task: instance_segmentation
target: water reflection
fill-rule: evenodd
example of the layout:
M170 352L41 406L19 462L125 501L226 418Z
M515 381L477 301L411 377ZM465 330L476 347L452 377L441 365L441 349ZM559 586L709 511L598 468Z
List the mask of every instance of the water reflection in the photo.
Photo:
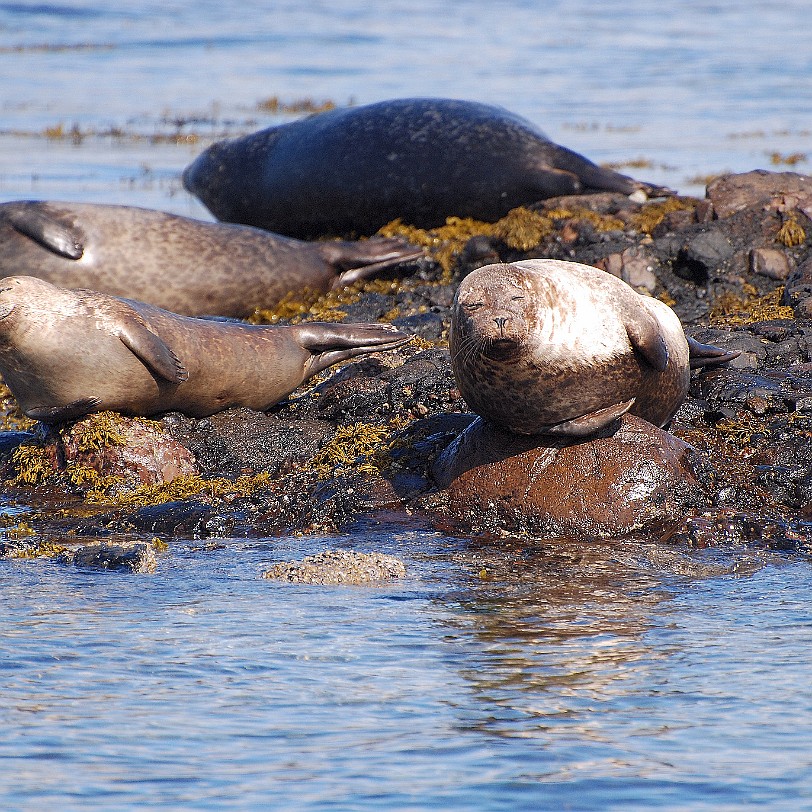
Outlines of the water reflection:
M587 549L569 544L534 545L515 541L491 546L472 541L468 552L457 555L472 577L467 585L455 591L452 613L444 603L448 644L454 649L460 676L468 683L477 712L465 719L462 728L499 739L536 740L536 760L529 770L540 781L569 780L576 774L613 775L634 765L634 771L678 772L663 747L680 730L692 730L690 715L680 719L679 709L684 703L714 706L706 691L687 701L678 683L690 674L683 669L693 641L677 633L668 616L677 611L671 604L699 585L735 582L743 572L751 575L765 566L786 564L789 559L761 551L699 551L630 543L601 543ZM542 755L552 749L557 755L552 760Z

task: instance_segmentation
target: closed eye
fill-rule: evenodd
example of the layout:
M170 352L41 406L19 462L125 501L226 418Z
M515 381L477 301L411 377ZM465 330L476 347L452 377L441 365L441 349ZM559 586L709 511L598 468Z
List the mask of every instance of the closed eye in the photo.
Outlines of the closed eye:
M515 295L517 296L513 296L512 299L513 301L524 300L526 296L522 295Z
M476 302L472 303L467 303L463 305L464 309L468 311L474 311L484 306L484 302Z

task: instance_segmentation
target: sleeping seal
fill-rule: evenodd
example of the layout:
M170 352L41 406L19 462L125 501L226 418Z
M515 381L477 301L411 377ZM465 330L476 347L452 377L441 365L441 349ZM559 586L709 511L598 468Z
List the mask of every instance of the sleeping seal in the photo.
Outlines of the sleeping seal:
M473 272L462 281L454 300L449 341L453 372L461 393L472 410L501 427L520 434L548 434L581 437L595 433L629 411L660 427L668 423L687 394L691 367L723 363L740 354L687 339L677 315L661 301L639 294L622 280L593 267L566 261L539 259L506 264L487 265Z
M46 422L66 421L94 411L113 410L133 415L146 415L175 410L200 418L236 405L264 411L291 393L308 378L331 365L370 352L392 349L407 341L409 337L388 325L311 323L282 327L220 322L177 315L151 305L87 290L66 290L34 277L19 276L0 279L0 373L26 416Z
M96 204L22 201L0 204L0 276L10 273L32 275L68 288L90 288L116 296L132 298L187 315L249 316L257 307L272 308L288 293L310 290L322 293L370 276L400 262L423 256L421 250L398 240L373 240L357 242L306 243L249 227L206 222L143 208Z
M369 235L396 218L425 229L442 225L449 215L495 221L515 207L551 197L593 191L612 191L630 194L638 190L653 195L671 192L602 168L569 149L554 144L530 122L499 107L460 100L419 98L387 101L356 108L337 109L208 147L183 173L183 184L220 220L247 224L304 239L330 235Z

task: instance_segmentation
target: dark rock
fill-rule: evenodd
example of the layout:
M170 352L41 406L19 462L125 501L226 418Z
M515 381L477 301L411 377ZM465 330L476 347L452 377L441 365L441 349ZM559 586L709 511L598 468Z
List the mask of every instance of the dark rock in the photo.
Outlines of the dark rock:
M173 436L193 453L202 474L207 477L220 476L232 477L266 471L276 474L310 458L334 430L333 426L325 421L312 419L292 420L242 408L229 410L201 420L196 420L177 413L164 417L163 424Z
M143 507L126 516L126 524L136 530L171 536L207 536L206 525L215 512L212 505L194 498Z
M0 434L0 461L5 461L21 444L34 441L38 436L36 432L24 431L2 431Z
M115 542L102 541L64 551L57 556L58 563L96 569L124 571L134 573L154 573L157 566L154 546L148 541L124 541Z
M694 517L687 518L680 529L672 529L667 540L672 542L683 541L696 548L703 548L735 545L774 550L797 551L809 551L812 546L812 524L798 521L788 522L777 519L743 513L734 509L724 509Z
M750 370L725 367L705 372L692 383L692 393L706 401L712 409L722 412L723 407L749 408L749 404L758 404L756 411L769 411L783 413L794 411L798 402L812 397L812 365L805 364L787 368Z
M812 257L800 265L787 277L783 295L782 296L782 303L795 308L812 300ZM807 315L806 313L798 314L795 315Z
M349 305L342 305L342 309L346 314L345 320L349 322L376 322L382 319L382 317L392 309L392 303L390 297L380 293L366 293L363 298L356 303Z
M399 366L392 368L360 362L349 365L342 372L315 388L307 402L299 404L301 416L310 416L326 420L348 422L372 422L392 419L394 415L406 412L418 418L442 411L461 411L465 409L452 374L448 351L444 349L430 349L415 354Z
M418 336L428 341L434 342L439 340L447 328L447 324L442 315L432 312L426 312L398 318L392 320L392 324L407 333Z
M679 249L674 265L674 272L683 278L694 282L699 285L704 285L712 276L716 275L725 264L733 256L734 250L728 239L718 228L703 227L701 231L691 236Z

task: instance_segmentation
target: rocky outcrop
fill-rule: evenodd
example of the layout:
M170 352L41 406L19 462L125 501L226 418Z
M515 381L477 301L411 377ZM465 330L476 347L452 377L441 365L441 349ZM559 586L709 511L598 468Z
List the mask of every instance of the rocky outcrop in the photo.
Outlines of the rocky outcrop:
M9 418L7 434L0 434L0 457L7 498L33 508L22 522L9 515L2 533L10 555L20 547L13 533L62 538L68 533L104 538L117 533L201 536L251 536L342 531L377 518L470 534L524 534L585 539L628 534L700 546L731 541L807 549L812 531L812 179L798 174L757 172L720 178L709 185L706 199L681 198L638 204L625 196L605 193L544 201L493 225L459 221L431 233L408 232L431 252L409 279L371 282L296 311L295 320L385 320L412 329L423 338L384 356L365 357L324 375L265 414L238 408L200 421L173 413L148 425L130 418L84 436L81 423L59 428L58 437ZM453 293L460 278L479 265L543 256L595 264L671 304L692 337L742 353L727 368L695 372L689 395L666 433L627 417L617 434L562 448L528 438L498 437L471 416L455 385L445 342Z

